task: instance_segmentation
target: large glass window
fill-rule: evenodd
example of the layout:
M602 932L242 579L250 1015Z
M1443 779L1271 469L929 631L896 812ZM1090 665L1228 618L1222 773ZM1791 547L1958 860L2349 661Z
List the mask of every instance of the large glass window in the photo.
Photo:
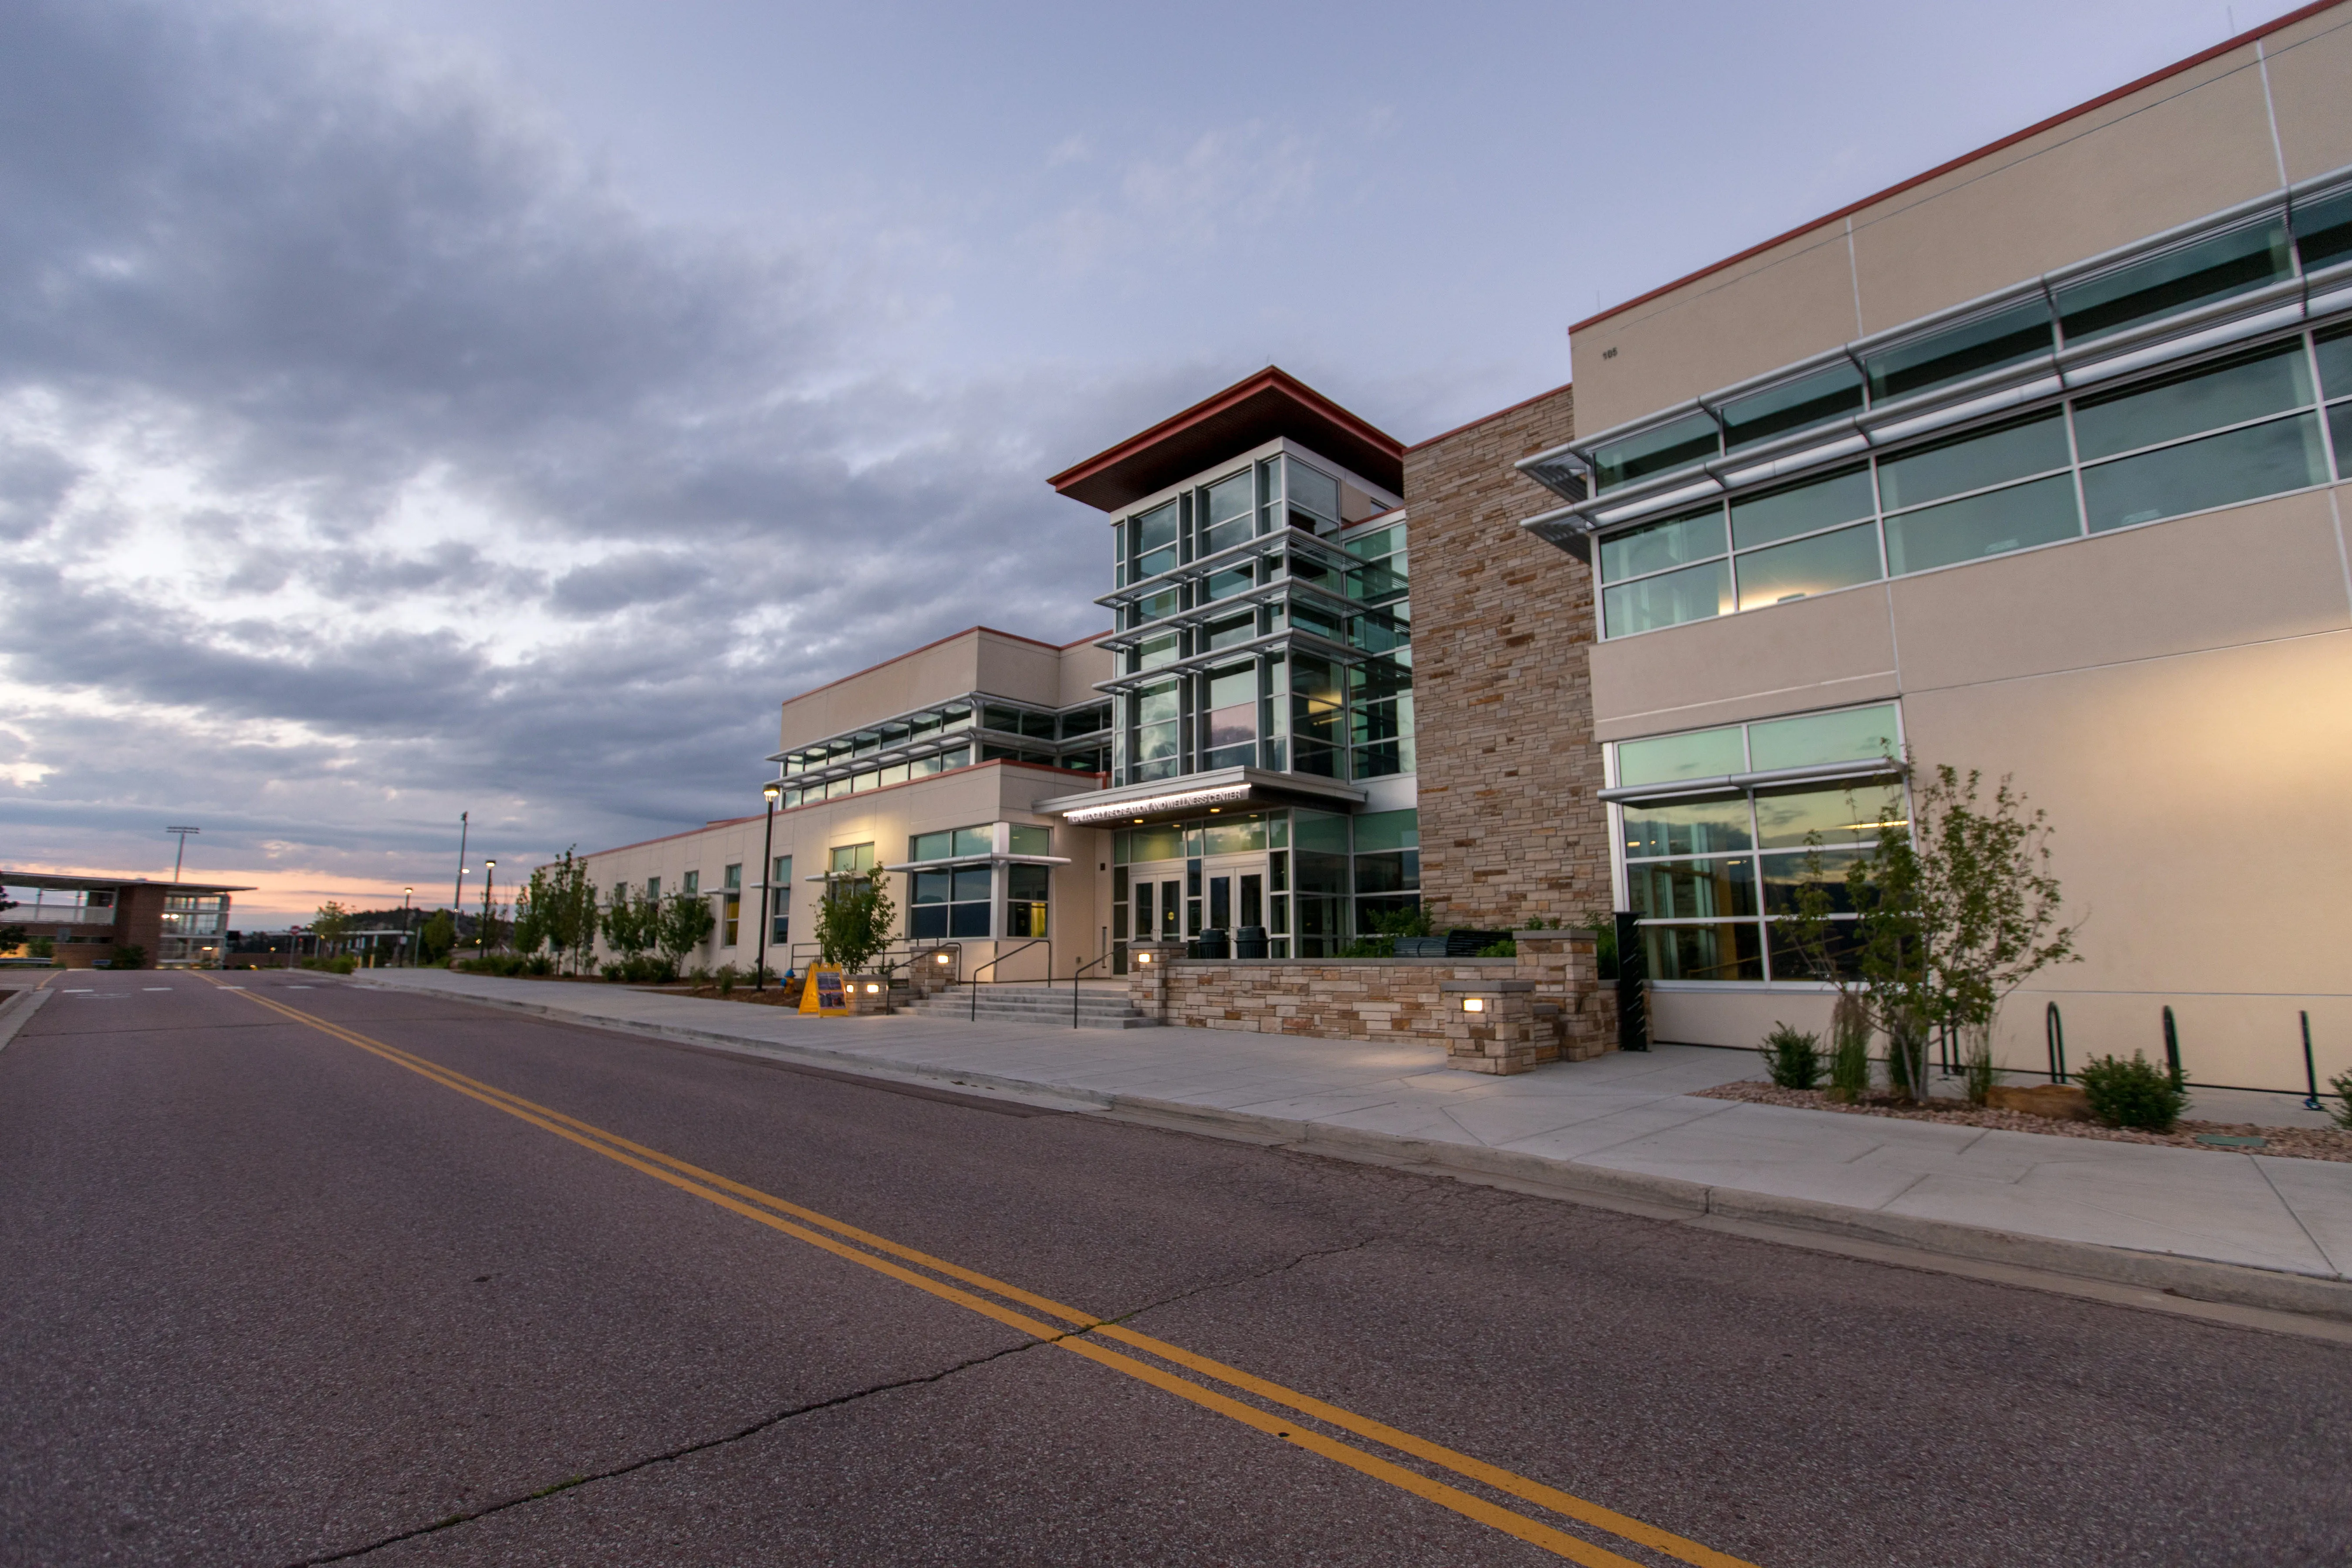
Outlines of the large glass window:
M2084 342L2284 280L2294 273L2284 219L2275 217L2192 241L2095 276L2063 286L2055 293L2063 331L2069 343Z
M1729 452L1863 408L1863 375L1850 363L1834 366L1726 404L1721 410L1725 451Z
M2291 216L2299 258L2306 272L2330 267L2352 257L2352 189L2346 189L2297 201Z
M1203 722L1204 733L1201 764L1203 770L1256 764L1256 731L1258 710L1258 672L1255 660L1213 671L1202 678L1206 694Z
M1255 535L1255 482L1253 470L1247 469L1207 487L1202 493L1200 553L1207 555L1243 542Z
M1603 636L1616 637L1787 602L1890 575L1917 573L2326 483L2352 431L2352 329L2336 328L2306 342L2293 339L1900 451L1842 470L1635 526L1598 542Z
M1139 582L1174 568L1178 563L1179 502L1171 501L1129 521L1129 531L1134 557L1130 581Z
M1341 670L1331 659L1296 652L1289 659L1291 692L1290 736L1292 771L1328 777L1344 776L1345 713Z
M1940 329L1910 342L1893 345L1871 354L1864 363L1873 402L1885 403L1950 384L2022 362L2052 349L2054 339L2048 306L2037 299Z
M1021 939L1043 938L1049 935L1047 919L1050 868L1045 866L1014 864L1006 867L1007 894L1007 937Z
M1701 412L1656 428L1632 436L1596 449L1593 459L1596 488L1601 491L1703 462L1721 451L1721 437L1714 416Z
M985 938L990 935L990 910L993 889L992 868L986 864L917 870L909 876L909 937L915 939Z
M772 927L770 940L772 946L789 942L789 918L793 862L791 855L773 858L768 901Z
M1700 796L1624 802L1619 805L1620 844L1628 908L1639 917L1654 980L1731 981L1807 978L1804 966L1771 947L1772 918L1794 912L1799 890L1816 869L1841 905L1844 868L1875 843L1881 822L1900 824L1904 810L1901 786L1867 779L1816 784L1762 785ZM1895 710L1889 703L1620 743L1616 751L1620 783L1673 782L1877 759L1899 753Z

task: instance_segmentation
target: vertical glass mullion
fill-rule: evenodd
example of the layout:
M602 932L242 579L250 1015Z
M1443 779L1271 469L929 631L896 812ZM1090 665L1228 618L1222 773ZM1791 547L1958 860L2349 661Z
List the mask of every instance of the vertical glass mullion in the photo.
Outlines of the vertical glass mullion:
M2069 397L2063 400L2062 423L2065 432L2069 453L2069 471L2077 510L2077 538L2087 536L2088 516L2086 499L2084 491L2083 470L2074 417L2076 400Z

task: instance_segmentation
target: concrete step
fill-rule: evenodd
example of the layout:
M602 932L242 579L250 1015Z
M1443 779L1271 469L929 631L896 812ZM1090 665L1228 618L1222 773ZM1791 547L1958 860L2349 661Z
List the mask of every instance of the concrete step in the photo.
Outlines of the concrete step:
M982 985L976 1000L971 992L961 987L936 994L904 1009L918 1016L1026 1023L1067 1026L1074 1016L1071 990L1035 984ZM1117 991L1087 989L1080 991L1075 1006L1077 1026L1087 1028L1124 1028L1154 1026L1154 1022L1137 1013L1127 997Z

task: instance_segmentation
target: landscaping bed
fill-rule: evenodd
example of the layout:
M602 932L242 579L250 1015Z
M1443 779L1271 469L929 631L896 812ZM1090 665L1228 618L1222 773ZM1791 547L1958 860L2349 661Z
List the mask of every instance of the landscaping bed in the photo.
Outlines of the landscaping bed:
M2180 1120L2171 1132L2158 1132L1977 1107L1960 1099L1904 1103L1876 1094L1855 1105L1830 1100L1824 1090L1781 1089L1766 1082L1742 1081L1694 1091L1695 1096L1793 1108L1956 1124L2021 1132L2189 1148L2219 1152L2263 1154L2352 1163L2352 1130L2258 1126ZM2201 1137L2260 1138L2263 1147L2221 1146L2197 1142Z

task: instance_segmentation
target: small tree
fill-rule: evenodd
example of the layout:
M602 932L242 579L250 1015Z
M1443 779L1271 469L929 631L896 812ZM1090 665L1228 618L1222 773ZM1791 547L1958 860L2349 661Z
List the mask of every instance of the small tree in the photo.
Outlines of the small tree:
M1914 1097L1927 1086L1927 1041L1938 1025L1958 1030L1972 1060L1971 1090L1990 1086L1990 1034L2001 1003L2032 975L2052 965L2075 961L2076 926L2060 925L2061 888L2049 872L2051 829L2042 810L2031 810L2004 776L1987 810L1979 806L1981 773L1939 764L1927 782L1914 786L1909 822L1881 821L1874 847L1848 868L1843 883L1856 920L1835 921L1816 836L1809 836L1808 879L1781 930L1810 971L1867 1007L1872 1023L1889 1038L1889 1079L1897 1095Z
M545 867L533 869L524 889L517 894L513 929L513 944L517 952L526 954L535 953L549 938L550 907L552 900Z
M602 917L601 928L605 942L625 961L633 961L648 949L657 945L660 909L657 900L633 893L625 884L614 888L610 901Z
M428 965L441 963L457 944L458 932L456 921L449 910L437 910L421 924L417 935L420 961Z
M889 946L896 912L879 872L867 878L845 879L828 884L827 895L818 913L817 932L821 962L854 971L859 969Z
M338 901L331 900L320 906L314 917L311 930L324 950L339 950L341 943L349 937L353 922L350 912Z
M680 966L686 955L705 942L716 928L716 918L706 898L677 891L662 901L656 942L674 971Z

